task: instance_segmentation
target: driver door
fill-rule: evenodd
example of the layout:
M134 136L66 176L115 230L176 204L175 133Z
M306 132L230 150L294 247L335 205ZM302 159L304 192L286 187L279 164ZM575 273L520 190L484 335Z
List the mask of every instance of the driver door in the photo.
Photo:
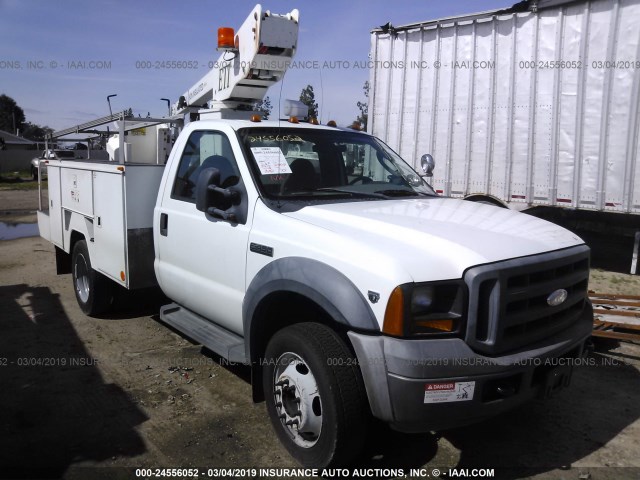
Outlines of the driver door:
M171 189L171 195L165 194L160 208L157 263L158 279L164 292L175 302L232 331L242 335L242 301L244 296L247 243L251 226L251 217L243 224L235 224L212 217L196 209L195 199L197 179L202 170L209 167L219 168L221 175L221 185L231 184L241 178L230 142L225 133L217 131L195 131L190 134L173 178L173 184L165 187Z

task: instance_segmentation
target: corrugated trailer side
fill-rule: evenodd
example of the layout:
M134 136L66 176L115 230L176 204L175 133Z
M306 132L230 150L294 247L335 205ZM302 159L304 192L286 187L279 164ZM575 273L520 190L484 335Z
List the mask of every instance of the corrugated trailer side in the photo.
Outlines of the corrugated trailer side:
M640 0L552 1L539 1L533 11L496 11L372 31L371 51L375 66L371 73L371 99L369 129L416 166L422 153L433 153L437 163L433 185L445 194L460 197L487 196L519 208L541 205L604 211L640 213L640 168L636 167L640 153L640 31L637 27L640 16Z

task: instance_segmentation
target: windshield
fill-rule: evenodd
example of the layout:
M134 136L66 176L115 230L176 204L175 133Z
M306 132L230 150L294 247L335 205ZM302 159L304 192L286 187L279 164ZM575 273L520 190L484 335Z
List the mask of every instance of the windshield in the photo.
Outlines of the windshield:
M323 129L275 128L246 128L239 131L240 138L249 153L262 191L269 197L278 198L312 197L316 198L340 196L353 197L389 198L436 195L433 189L393 151L374 137L353 132Z

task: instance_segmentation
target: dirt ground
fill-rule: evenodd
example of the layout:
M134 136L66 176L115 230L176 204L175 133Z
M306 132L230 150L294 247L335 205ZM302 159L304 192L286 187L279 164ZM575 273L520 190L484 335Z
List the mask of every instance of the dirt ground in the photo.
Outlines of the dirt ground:
M36 222L36 211L39 209L38 190L6 190L0 189L0 222L13 223L23 222L28 223ZM47 206L48 198L46 188L43 191L43 208Z
M53 247L39 236L0 242L0 478L136 478L135 468L293 468L298 467L281 446L270 426L264 404L252 404L247 368L221 365L221 360L160 323L156 312L165 299L157 292L126 299L123 307L103 318L85 317L76 303L69 275L56 276ZM450 468L495 469L495 478L610 479L640 477L640 346L629 343L597 342L589 364L575 369L571 387L548 401L534 401L517 410L473 426L422 435L404 435L379 427L369 437L371 441L361 466L375 468L422 468L444 472ZM33 220L33 211L38 206L33 193L0 191L0 222ZM640 295L640 278L598 270L593 272L591 289Z

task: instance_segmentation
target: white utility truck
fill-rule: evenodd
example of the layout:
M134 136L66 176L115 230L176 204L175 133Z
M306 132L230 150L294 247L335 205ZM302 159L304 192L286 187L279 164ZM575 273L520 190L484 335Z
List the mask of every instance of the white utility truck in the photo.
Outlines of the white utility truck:
M174 303L162 307L160 319L229 361L249 364L255 401L265 400L277 436L297 460L308 466L344 465L356 458L364 442L370 413L402 432L420 432L466 424L503 412L539 395L549 396L569 383L572 361L581 357L592 328L592 309L587 296L590 252L578 236L552 224L514 211L438 196L428 183L383 142L363 132L298 120L300 104L290 103L285 120L263 121L250 107L282 76L297 47L298 11L279 16L257 6L232 40L223 43L224 52L216 67L174 105L172 118L133 118L127 110L53 135L96 133L98 127L116 122L119 130L107 147L114 161L99 162L54 160L48 162L49 204L37 213L41 236L54 243L58 273L71 273L78 303L89 316L105 312L110 306L116 285L133 290L157 284Z

